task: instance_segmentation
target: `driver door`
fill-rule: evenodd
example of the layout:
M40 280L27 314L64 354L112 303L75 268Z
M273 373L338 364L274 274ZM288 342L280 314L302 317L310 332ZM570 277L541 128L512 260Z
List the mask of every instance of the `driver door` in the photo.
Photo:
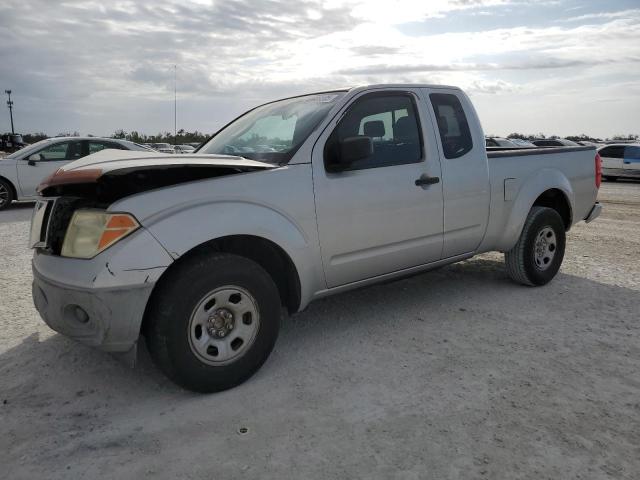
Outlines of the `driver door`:
M69 163L86 155L85 148L85 142L80 140L68 140L70 141L57 142L31 154L27 157L17 161L17 172L20 189L23 197L35 197L37 194L36 189L43 179L47 177L61 167Z
M349 105L336 126L323 133L313 150L314 187L318 228L324 268L328 287L334 287L418 266L439 260L442 252L443 217L443 201L439 157L425 133L432 129L429 118L422 115L418 108L419 100L414 92L392 90L362 95ZM346 138L371 137L373 149L370 155L338 171L330 169L332 153Z

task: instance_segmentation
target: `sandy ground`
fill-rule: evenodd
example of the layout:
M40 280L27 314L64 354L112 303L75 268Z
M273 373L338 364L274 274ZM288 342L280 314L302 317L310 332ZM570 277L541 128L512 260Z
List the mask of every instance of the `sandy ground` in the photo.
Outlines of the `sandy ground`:
M307 311L285 321L275 352L258 374L235 390L208 396L189 393L171 384L154 367L143 349L139 366L131 370L108 355L83 347L47 329L31 304L29 255L26 245L31 204L0 212L0 477L10 479L178 478L191 479L371 478L424 479L640 479L640 183L604 183L600 196L606 207L603 216L591 225L580 224L570 232L565 262L559 276L548 287L530 288L514 285L506 278L500 254L490 254L413 278L333 297L313 304Z

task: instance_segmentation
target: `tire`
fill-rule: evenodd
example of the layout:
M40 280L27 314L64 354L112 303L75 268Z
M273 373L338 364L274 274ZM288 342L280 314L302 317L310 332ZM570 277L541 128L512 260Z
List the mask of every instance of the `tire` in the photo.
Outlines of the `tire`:
M3 210L9 207L13 200L15 200L13 192L13 188L11 184L7 181L0 178L0 210Z
M244 257L221 253L195 254L173 268L155 289L145 316L145 333L149 351L155 363L171 380L185 388L196 392L209 393L229 389L247 380L263 365L274 347L278 335L281 315L281 306L279 292L271 276L258 264Z
M538 286L545 285L553 279L561 266L565 251L566 237L564 223L558 212L550 208L534 206L529 213L518 241L512 249L505 253L505 262L509 276L516 282L530 286Z

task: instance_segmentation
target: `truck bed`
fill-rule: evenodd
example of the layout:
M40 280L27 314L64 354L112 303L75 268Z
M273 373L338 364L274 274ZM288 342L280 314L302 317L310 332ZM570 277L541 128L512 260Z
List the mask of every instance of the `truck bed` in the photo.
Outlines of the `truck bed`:
M565 196L571 208L567 229L573 224L587 217L597 197L597 190L594 180L595 147L588 146L577 147L548 147L515 149L487 148L488 166L491 189L491 213L487 232L480 249L481 251L495 249L504 251L510 248L521 230L523 221L532 205L522 203L532 195L523 194L529 191L544 191L547 185L553 185L553 190Z

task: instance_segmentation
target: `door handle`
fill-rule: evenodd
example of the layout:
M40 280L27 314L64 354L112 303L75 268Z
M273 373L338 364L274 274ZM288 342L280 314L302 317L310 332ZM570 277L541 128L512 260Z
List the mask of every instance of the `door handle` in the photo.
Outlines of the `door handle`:
M438 177L433 177L426 175L428 174L422 174L421 177L415 180L415 185L418 186L424 186L429 185L436 184L440 182L440 178Z

